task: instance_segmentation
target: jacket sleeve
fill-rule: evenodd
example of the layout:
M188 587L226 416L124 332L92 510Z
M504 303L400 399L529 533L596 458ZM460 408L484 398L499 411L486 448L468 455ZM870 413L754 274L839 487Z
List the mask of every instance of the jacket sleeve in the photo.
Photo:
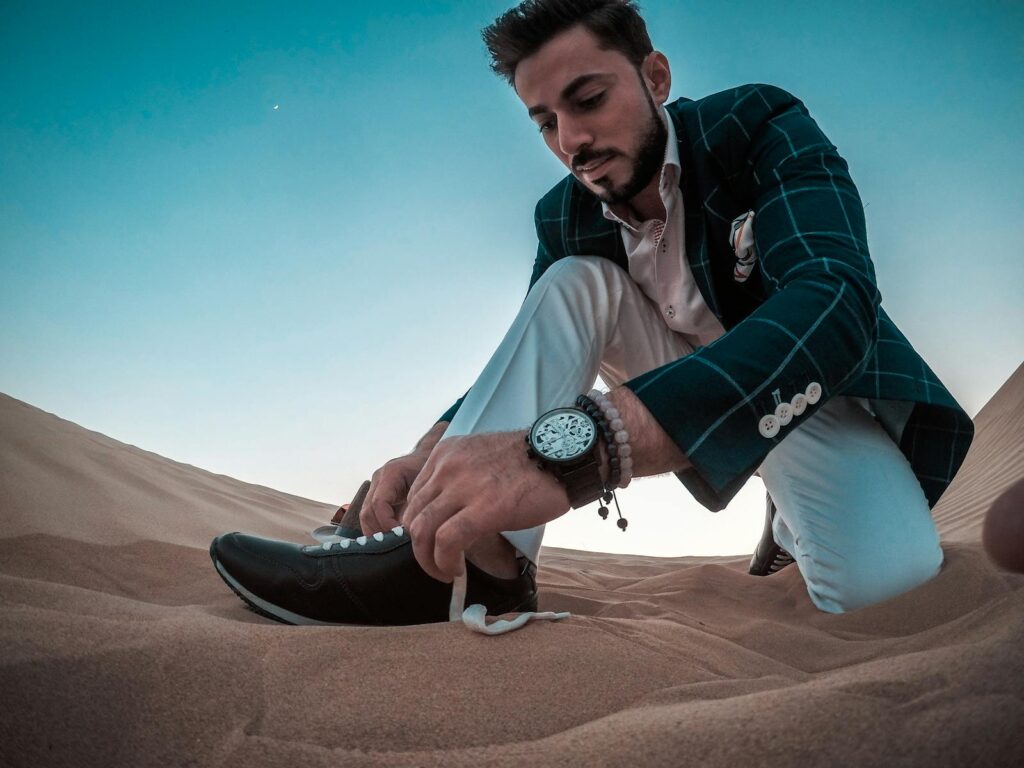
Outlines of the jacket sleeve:
M707 129L693 151L706 154L734 190L740 190L755 212L755 247L767 290L765 302L716 341L683 358L650 371L626 382L693 465L677 475L700 502L713 511L724 508L775 446L863 370L876 342L879 296L867 244L863 205L843 160L798 99L773 85L750 85L738 89L724 114L699 115ZM779 402L789 402L817 384L821 396L774 433L761 420L775 412Z
M527 291L527 295L539 278L554 261L552 250L548 247L545 233L542 224L540 212L541 205L539 201L535 209L535 225L538 236L538 249ZM442 421L450 422L463 403L469 391L456 401L434 424Z

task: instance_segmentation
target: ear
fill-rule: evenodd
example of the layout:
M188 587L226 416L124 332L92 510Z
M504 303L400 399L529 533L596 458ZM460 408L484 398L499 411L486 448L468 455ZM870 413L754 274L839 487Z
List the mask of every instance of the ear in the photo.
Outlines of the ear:
M670 67L667 57L662 53L655 50L646 56L641 66L641 72L655 102L662 105L668 99L671 88L671 74Z

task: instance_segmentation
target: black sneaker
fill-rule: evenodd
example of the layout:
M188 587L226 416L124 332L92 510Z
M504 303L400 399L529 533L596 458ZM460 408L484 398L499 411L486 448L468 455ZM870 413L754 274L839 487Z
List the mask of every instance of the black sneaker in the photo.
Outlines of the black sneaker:
M770 496L768 496L767 501L765 526L760 540L756 547L749 565L748 571L751 575L762 576L769 576L794 562L794 558L775 541L772 529L772 523L777 510Z
M256 612L287 624L315 624L406 625L448 621L453 585L432 579L417 563L410 538L400 525L391 531L352 539L339 537L320 544L304 545L262 538L234 532L216 537L209 551L217 572L233 591ZM486 605L488 615L537 610L536 566L525 557L519 557L520 572L513 580L494 577L466 561L466 606L476 603Z

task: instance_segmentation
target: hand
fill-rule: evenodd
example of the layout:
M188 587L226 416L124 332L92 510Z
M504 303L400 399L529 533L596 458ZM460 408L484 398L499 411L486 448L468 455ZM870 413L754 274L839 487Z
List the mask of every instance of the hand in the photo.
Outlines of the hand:
M399 525L399 518L409 490L428 458L430 451L418 451L390 460L371 475L371 485L359 513L359 520L362 533L366 535L388 531Z
M407 496L407 492L426 462L432 449L440 439L448 425L448 421L439 421L418 442L415 448L409 454L391 460L372 474L370 487L359 513L360 528L365 536L379 532L385 532L399 525L399 518Z
M503 531L530 528L558 518L570 509L569 499L563 486L547 471L539 470L535 462L527 458L526 429L513 432L485 433L445 438L437 444L409 490L403 521L410 535L418 564L433 578L447 583L464 572L464 551L482 537Z

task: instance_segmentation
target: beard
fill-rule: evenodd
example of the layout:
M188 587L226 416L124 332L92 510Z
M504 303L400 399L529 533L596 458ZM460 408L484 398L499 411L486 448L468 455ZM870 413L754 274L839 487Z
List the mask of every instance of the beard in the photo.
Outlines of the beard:
M595 193L600 200L610 205L627 203L644 189L663 165L667 138L667 130L658 113L657 108L645 86L644 92L648 106L647 120L643 128L643 133L630 176L622 184L615 186L606 176L594 183L603 188Z

